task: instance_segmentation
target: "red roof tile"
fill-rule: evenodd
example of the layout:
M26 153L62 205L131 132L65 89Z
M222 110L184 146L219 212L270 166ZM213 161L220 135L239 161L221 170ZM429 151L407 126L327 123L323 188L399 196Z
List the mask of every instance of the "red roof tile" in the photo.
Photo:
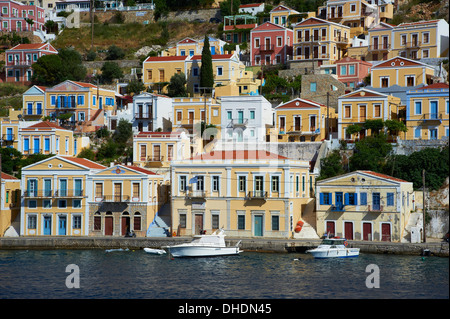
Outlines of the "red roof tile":
M423 87L417 89L417 90L434 89L449 89L449 84L443 83L436 83Z
M154 62L171 61L182 61L187 59L189 57L187 56L165 56L163 57L149 57L143 62Z
M159 175L157 174L156 173L149 170L141 167L135 166L129 165L131 166L124 166L124 167L135 170L139 172L144 173L150 175Z
M371 171L361 171L361 172L375 176L391 180L399 182L404 182L408 183L410 182L400 179L387 175Z
M217 55L212 55L212 60L225 59L229 59L234 55L232 54L215 54ZM191 60L201 60L202 55L194 55Z
M10 175L3 172L1 172L1 179L4 180L18 180L18 179Z
M221 160L219 159L228 160L250 160L257 159L264 160L275 159L284 160L289 158L263 150L234 150L232 151L215 151L208 153L200 154L189 159L194 160Z
M322 104L317 102L305 99L304 99L297 98L293 100L285 103L277 107L277 109L294 108L317 108L325 105Z
M182 134L179 132L153 132L141 131L143 132L139 132L135 137L144 137L163 138L176 138L180 136Z
M73 162L84 166L89 168L98 169L103 169L107 168L107 167L92 161L84 158L80 158L67 156L60 156L60 157Z
M40 129L45 129L52 128L65 130L67 130L62 127L56 124L55 122L44 121L35 124L23 129L24 130Z

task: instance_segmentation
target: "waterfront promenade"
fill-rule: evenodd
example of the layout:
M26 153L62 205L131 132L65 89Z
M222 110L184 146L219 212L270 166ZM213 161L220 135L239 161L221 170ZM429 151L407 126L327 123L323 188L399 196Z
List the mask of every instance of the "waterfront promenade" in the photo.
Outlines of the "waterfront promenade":
M0 238L0 250L19 250L42 249L108 249L127 248L131 250L141 249L145 247L158 248L162 246L176 244L190 241L192 237L153 237L135 238L113 237L50 237L6 237ZM431 255L445 257L449 257L449 243L435 240L417 244L405 243L354 241L349 241L349 247L356 247L360 248L362 253L393 254L416 255L420 255L427 249ZM240 240L241 242L240 246L242 250L247 251L271 252L280 253L301 253L320 244L321 239L282 239L260 238L239 238L227 237L227 244L234 245Z

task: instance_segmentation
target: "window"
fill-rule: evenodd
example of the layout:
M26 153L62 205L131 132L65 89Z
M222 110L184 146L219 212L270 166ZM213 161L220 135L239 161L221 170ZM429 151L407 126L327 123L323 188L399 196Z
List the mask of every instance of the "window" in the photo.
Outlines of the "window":
M414 102L415 108L415 115L421 115L422 113L422 102L420 101L416 101Z
M58 208L67 208L67 200L58 200Z
M45 138L44 141L44 150L45 152L49 152L50 150L50 138Z
M277 215L272 215L272 231L278 231L279 229L279 216Z
M179 221L180 219L179 224L180 228L186 228L186 219L187 221L186 215L185 213L181 213L180 215L179 213Z
M193 68L193 76L199 76L199 72L197 71L200 69L196 68Z
M217 69L217 76L222 76L223 74L223 67L222 66L218 66Z
M185 191L187 188L187 177L185 176L180 176L179 185L179 190L181 191Z
M415 76L413 75L409 75L407 76L406 77L406 86L414 86L415 84Z
M422 52L422 58L429 58L429 50L427 49L423 49Z
M152 79L152 70L148 70L147 73L149 81L150 80Z
M219 176L212 176L212 191L218 192L219 190Z
M49 209L53 206L51 204L52 202L53 201L46 199L44 199L43 202L43 208L48 209Z
M81 205L81 200L79 199L74 199L73 202L73 208L79 208L83 207Z
M367 193L363 192L364 193L360 193L360 205L367 205Z
M387 193L387 206L394 206L394 193Z
M177 111L177 122L181 122L182 118L182 111Z
M250 112L250 119L253 120L255 119L255 112L256 111L252 110Z
M406 34L402 34L401 37L401 45L404 46L406 45L407 41L407 36Z
M212 219L211 221L212 227L212 229L218 229L219 227L219 214L216 213L211 215Z
M76 215L74 216L73 217L73 227L71 228L76 229L81 229L81 215Z
M203 191L204 189L204 177L202 176L197 176L197 190L199 191Z
M344 117L346 118L350 118L351 116L351 105L345 105L344 108Z
M416 127L414 130L414 137L416 138L420 138L421 136L421 129L420 127Z
M245 194L246 190L246 176L239 176L239 192L244 192Z
M30 229L36 229L37 221L37 216L35 215L28 215L27 222L27 228Z
M428 44L429 42L429 32L424 32L423 35L423 42L424 44Z
M186 54L185 50L180 50L180 54L181 56L185 56Z
M279 192L279 176L272 176L271 185L272 192Z
M244 230L245 228L245 215L238 215L238 230Z
M28 203L28 208L32 209L37 208L37 201L35 200L29 200Z
M232 111L227 111L227 120L232 120Z
M255 48L259 48L260 46L260 39L259 38L255 38Z
M319 197L320 203L320 205L331 205L332 203L332 193L327 192L325 193L320 193Z
M350 65L349 68L349 75L354 75L355 73L355 66L354 65Z
M341 65L340 70L341 75L346 75L347 66L346 68L346 66L342 66Z
M355 193L346 193L345 196L345 205L357 205L357 194Z
M355 11L356 13L356 4L351 4L350 8L350 12L354 13Z
M255 191L260 192L264 190L264 180L263 176L255 176Z
M389 87L389 77L381 77L381 87L384 88Z
M82 95L78 95L77 98L77 104L80 105L84 105L84 96Z
M277 47L281 47L282 45L282 37L277 37Z
M316 82L311 82L310 85L310 91L312 92L316 92Z

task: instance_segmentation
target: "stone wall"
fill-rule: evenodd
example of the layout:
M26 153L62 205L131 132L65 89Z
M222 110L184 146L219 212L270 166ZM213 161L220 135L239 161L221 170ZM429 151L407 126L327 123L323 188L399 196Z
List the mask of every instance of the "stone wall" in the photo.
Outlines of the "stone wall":
M120 68L141 68L142 66L140 60L111 60L109 61L83 61L82 64L88 69L101 69L104 63L107 62L112 62L117 63Z
M301 91L301 98L312 100L322 104L327 105L327 92L329 92L329 106L338 109L338 97L345 94L346 87L343 83L336 79L332 75L326 74L309 74L302 76ZM314 92L310 91L310 86L314 81L316 84L316 91Z
M396 155L409 155L414 152L420 151L426 148L438 148L448 145L449 140L445 136L443 139L439 140L398 140L397 145L394 149Z
M120 11L120 12L124 18L124 23L143 23L147 21L150 23L155 21L154 20L153 10L139 10L137 11ZM110 22L111 20L118 11L108 10L110 11L95 11L95 22L101 23ZM90 14L87 10L87 12L80 12L80 20L82 21L81 26L90 26Z
M208 22L212 18L222 19L220 9L205 9L201 10L193 10L179 11L171 12L165 17L161 17L160 20L163 21L178 20L187 21L204 20L204 22Z

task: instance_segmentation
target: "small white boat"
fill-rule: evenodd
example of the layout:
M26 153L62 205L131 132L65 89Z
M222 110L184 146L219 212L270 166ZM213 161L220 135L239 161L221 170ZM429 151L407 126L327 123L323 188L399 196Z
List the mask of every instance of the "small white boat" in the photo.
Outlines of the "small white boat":
M359 256L360 248L347 248L348 244L346 238L328 238L323 240L321 244L315 249L305 251L312 254L314 258L342 258L355 257Z
M191 243L185 243L171 246L167 246L161 247L168 249L169 253L174 257L206 257L217 256L236 255L242 252L239 248L240 241L234 246L226 246L224 236L225 238L224 230L220 229L210 235L195 235Z
M161 255L166 254L166 251L162 249L146 248L148 247L142 249L146 252L146 253L155 254Z

